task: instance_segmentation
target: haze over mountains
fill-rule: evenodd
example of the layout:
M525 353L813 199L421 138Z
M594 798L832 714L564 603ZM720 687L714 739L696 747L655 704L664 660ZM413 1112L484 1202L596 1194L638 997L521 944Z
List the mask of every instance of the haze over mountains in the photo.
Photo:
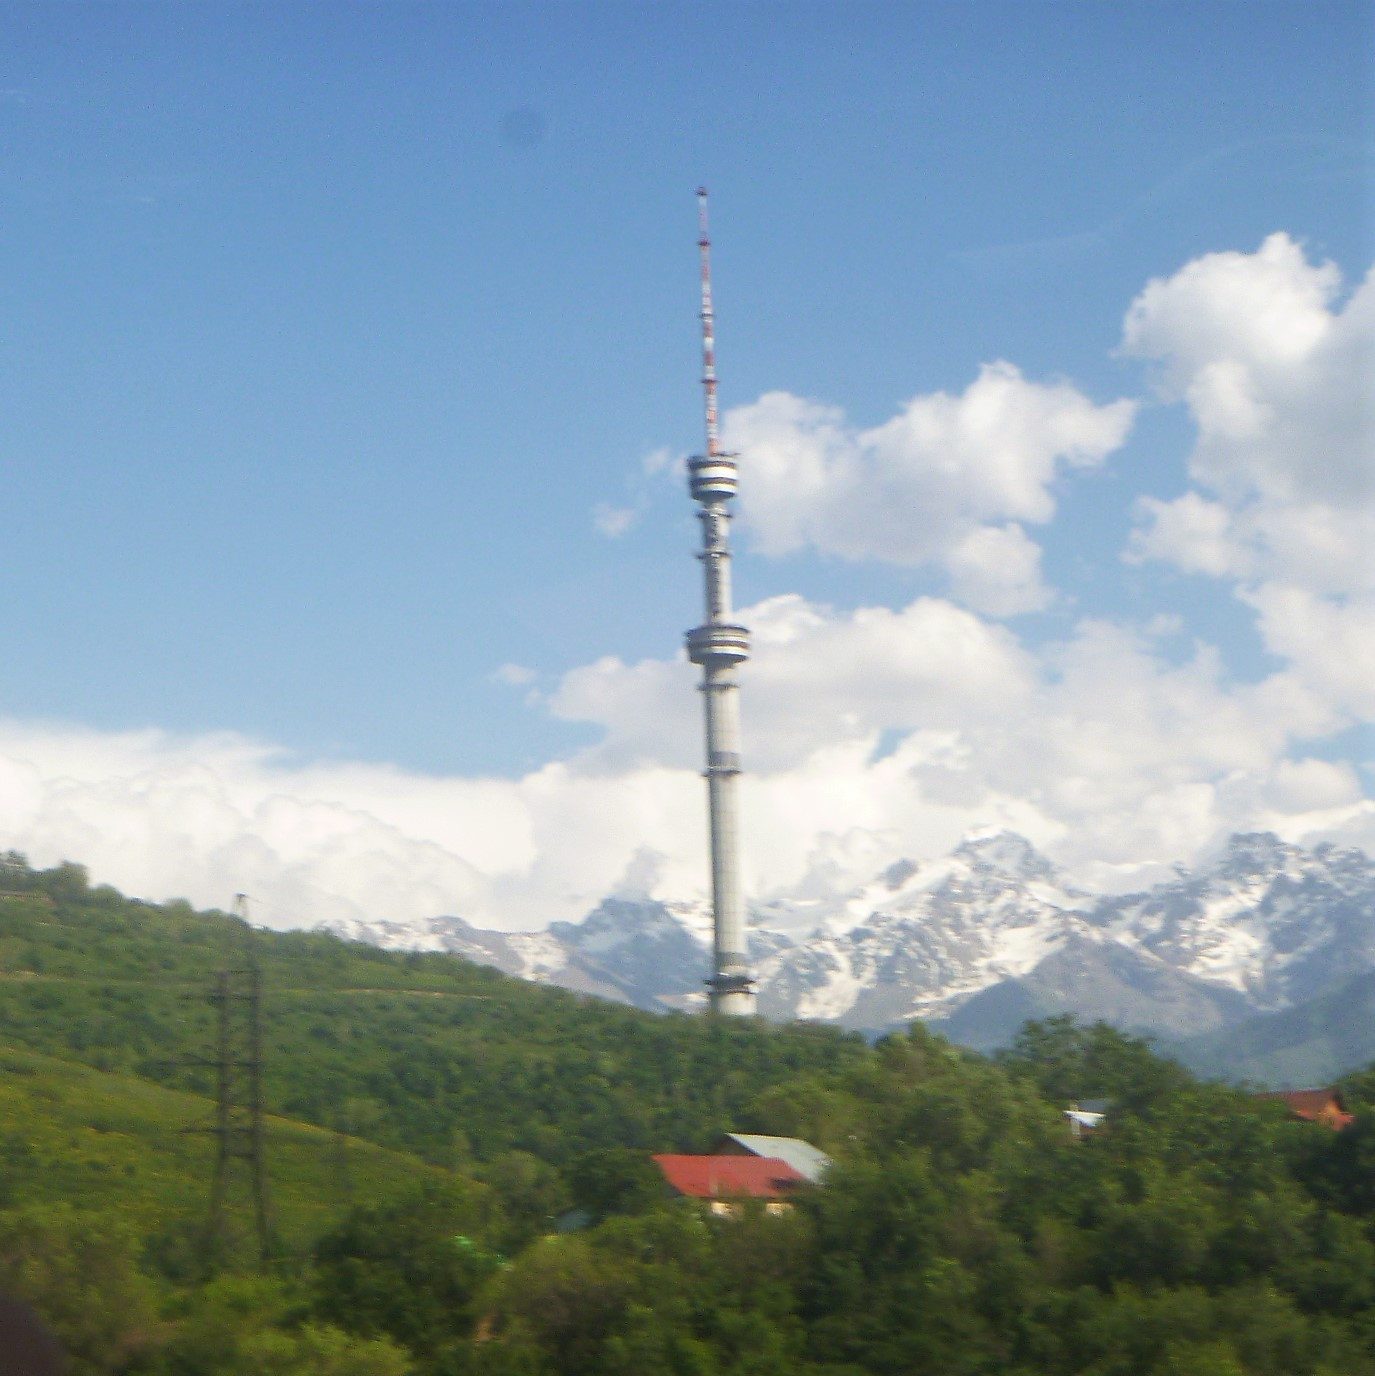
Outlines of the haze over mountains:
M1076 889L1023 837L1006 833L967 841L942 861L897 863L838 901L775 901L754 910L750 935L763 1015L818 1020L866 1031L885 1030L919 1017L982 1049L1005 1043L1027 1018L1064 1012L1172 1040L1203 1038L1260 1016L1276 1015L1326 997L1332 1020L1342 1021L1346 1004L1332 996L1345 982L1375 971L1375 862L1358 850L1321 846L1309 851L1264 833L1235 836L1215 863L1133 895L1095 896ZM698 1007L712 933L706 905L613 896L578 923L556 923L543 933L480 931L455 916L420 923L339 923L334 931L387 948L448 951L529 979L661 1010Z

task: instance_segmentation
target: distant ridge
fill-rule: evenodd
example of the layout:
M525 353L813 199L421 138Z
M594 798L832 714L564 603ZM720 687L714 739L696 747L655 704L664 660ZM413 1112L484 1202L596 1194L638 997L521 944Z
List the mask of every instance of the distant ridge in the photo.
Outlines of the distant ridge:
M1375 1056L1375 971L1366 971L1293 1008L1250 1017L1220 1032L1203 1035L1166 1048L1199 1074L1236 1081L1247 1081L1279 1088L1299 1088L1325 1084Z
M1266 1026L1263 1017L1294 1009L1295 1016L1261 1037L1304 1036L1312 1066L1351 1065L1375 1055L1375 1018L1355 1019L1349 1033L1320 1030L1345 1007L1334 991L1375 968L1375 863L1361 851L1322 845L1310 851L1261 832L1234 836L1214 863L1133 894L1097 898L1074 888L1025 838L1006 832L966 841L941 860L891 864L873 880L830 902L774 900L756 911L750 937L763 1015L776 1020L806 1019L877 1032L920 1019L978 1049L1005 1045L1026 1018L1068 1013L1176 1043L1201 1067L1229 1039L1224 1030ZM581 923L555 923L547 932L506 934L479 930L457 918L434 918L425 923L339 923L334 932L389 948L449 951L527 979L660 1010L700 1008L711 926L703 905L618 896L603 900ZM1312 1028L1297 1010L1312 1004Z

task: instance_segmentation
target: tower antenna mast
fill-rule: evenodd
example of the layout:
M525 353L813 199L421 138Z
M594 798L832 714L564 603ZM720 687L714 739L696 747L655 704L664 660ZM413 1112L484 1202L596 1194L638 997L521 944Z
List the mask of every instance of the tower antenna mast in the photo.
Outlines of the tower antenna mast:
M701 312L703 360L703 377L706 435L706 455L710 457L720 455L717 401L717 381L715 367L714 315L711 284L710 243L708 220L708 194L706 188L700 186L697 191L699 215L699 244L701 287Z
M723 1014L748 1015L755 1011L754 983L748 968L738 842L740 757L738 691L735 668L749 656L749 632L732 618L728 504L737 494L737 457L722 450L719 439L715 355L715 325L712 298L706 188L698 188L706 453L688 460L689 485L703 529L700 557L704 570L706 621L686 634L689 659L701 667L705 717L714 933L714 969L707 983L712 1011Z

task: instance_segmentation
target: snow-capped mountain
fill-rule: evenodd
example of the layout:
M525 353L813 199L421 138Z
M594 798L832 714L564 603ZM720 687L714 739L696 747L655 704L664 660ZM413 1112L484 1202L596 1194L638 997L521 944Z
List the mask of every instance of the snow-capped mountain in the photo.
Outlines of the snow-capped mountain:
M758 965L761 1009L768 1016L816 1018L861 1027L880 1027L911 1018L941 1018L983 988L1030 972L1073 934L1088 932L1081 911L1090 898L1063 885L1047 861L1023 838L1005 834L966 842L949 857L924 866L901 861L839 905L809 939L775 953Z
M1205 1033L1260 1011L1287 1007L1375 965L1375 863L1359 851L1321 847L1309 852L1266 835L1236 836L1216 863L1138 894L1098 898L1075 889L1023 838L1006 833L966 841L945 859L919 864L901 861L867 884L831 902L776 900L755 910L750 938L762 1014L823 1020L861 1029L880 1029L918 1017L941 1024L959 1039L986 1046L1005 1040L1025 1018L1065 1011L1171 1037ZM606 899L580 923L554 923L547 932L506 934L480 930L456 918L435 918L424 924L356 923L335 927L339 934L391 948L445 950L525 978L660 1009L700 1006L709 960L711 921L704 905L620 897Z
M1334 982L1375 966L1375 866L1362 852L1322 846L1310 853L1267 834L1236 835L1217 864L1198 875L1183 875L1146 893L1099 902L1091 918L1107 937L1131 945L1213 985L1237 991L1257 1010L1270 1011L1307 999Z

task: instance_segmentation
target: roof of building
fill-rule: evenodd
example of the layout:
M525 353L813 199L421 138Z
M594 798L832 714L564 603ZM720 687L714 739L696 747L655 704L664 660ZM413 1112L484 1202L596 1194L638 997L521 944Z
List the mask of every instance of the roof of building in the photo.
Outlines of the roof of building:
M732 1145L752 1156L776 1158L785 1162L812 1184L819 1183L822 1176L832 1163L832 1157L802 1139L754 1134L726 1133L718 1145L718 1151L729 1152Z
M660 1154L653 1157L668 1183L681 1194L696 1198L776 1198L807 1182L805 1177L780 1158L734 1155L690 1155Z
M1308 1121L1320 1121L1338 1128L1348 1126L1354 1119L1353 1115L1343 1112L1340 1097L1333 1088L1312 1089L1263 1092L1256 1094L1255 1098L1284 1102L1295 1116Z
M1106 1117L1106 1113L1071 1109L1064 1111L1064 1115L1082 1128L1095 1129L1099 1127Z

